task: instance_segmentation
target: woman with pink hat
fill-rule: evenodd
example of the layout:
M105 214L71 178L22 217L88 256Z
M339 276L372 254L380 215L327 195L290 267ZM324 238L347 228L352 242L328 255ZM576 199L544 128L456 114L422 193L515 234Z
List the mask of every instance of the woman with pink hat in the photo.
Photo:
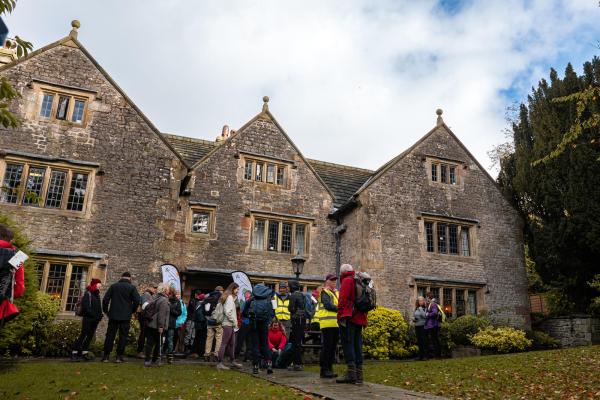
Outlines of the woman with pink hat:
M90 344L99 323L103 316L100 297L100 289L102 285L99 279L93 278L87 287L86 291L79 301L76 307L76 315L82 316L82 329L80 334L73 346L71 358L74 361L86 360Z

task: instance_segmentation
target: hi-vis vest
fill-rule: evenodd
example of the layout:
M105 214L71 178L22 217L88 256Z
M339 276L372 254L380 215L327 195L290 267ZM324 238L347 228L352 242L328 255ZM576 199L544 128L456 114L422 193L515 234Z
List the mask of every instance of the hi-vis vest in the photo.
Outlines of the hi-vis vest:
M338 328L337 315L337 311L330 311L325 308L322 301L322 293L325 292L331 299L334 305L337 306L338 304L338 292L333 292L327 289L323 289L319 298L318 306L318 310L316 314L316 318L318 319L321 329L328 328Z
M276 318L280 321L283 321L290 320L290 313L288 308L289 306L289 296L286 300L282 300L276 293L273 298L277 303L277 307L275 310L275 314Z

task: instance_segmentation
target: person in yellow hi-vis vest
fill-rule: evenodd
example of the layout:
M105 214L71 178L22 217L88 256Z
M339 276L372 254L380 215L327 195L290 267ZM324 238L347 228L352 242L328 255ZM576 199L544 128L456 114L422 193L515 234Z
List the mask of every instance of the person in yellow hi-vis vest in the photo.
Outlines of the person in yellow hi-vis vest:
M319 321L321 331L322 343L320 358L320 377L329 379L337 377L333 372L333 364L335 360L335 354L338 342L339 330L337 318L338 294L336 287L337 278L335 274L327 274L324 285L319 297L318 309L316 316Z
M279 292L275 292L274 296L273 296L275 316L284 327L288 335L289 334L291 326L289 307L288 283L284 281L279 283Z

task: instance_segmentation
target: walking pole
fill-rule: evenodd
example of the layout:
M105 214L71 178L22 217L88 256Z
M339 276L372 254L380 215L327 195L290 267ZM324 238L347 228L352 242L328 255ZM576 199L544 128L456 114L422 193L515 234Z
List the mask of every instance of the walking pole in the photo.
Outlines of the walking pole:
M160 332L159 335L159 355L158 364L160 364L162 360L162 344L163 346L162 339L162 332Z

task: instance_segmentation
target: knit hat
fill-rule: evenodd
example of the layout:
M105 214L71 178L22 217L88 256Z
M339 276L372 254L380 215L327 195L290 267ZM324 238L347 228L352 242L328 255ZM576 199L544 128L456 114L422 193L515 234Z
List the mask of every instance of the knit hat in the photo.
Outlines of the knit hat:
M97 278L93 278L90 283L90 285L96 286L97 284L101 284L101 280Z

